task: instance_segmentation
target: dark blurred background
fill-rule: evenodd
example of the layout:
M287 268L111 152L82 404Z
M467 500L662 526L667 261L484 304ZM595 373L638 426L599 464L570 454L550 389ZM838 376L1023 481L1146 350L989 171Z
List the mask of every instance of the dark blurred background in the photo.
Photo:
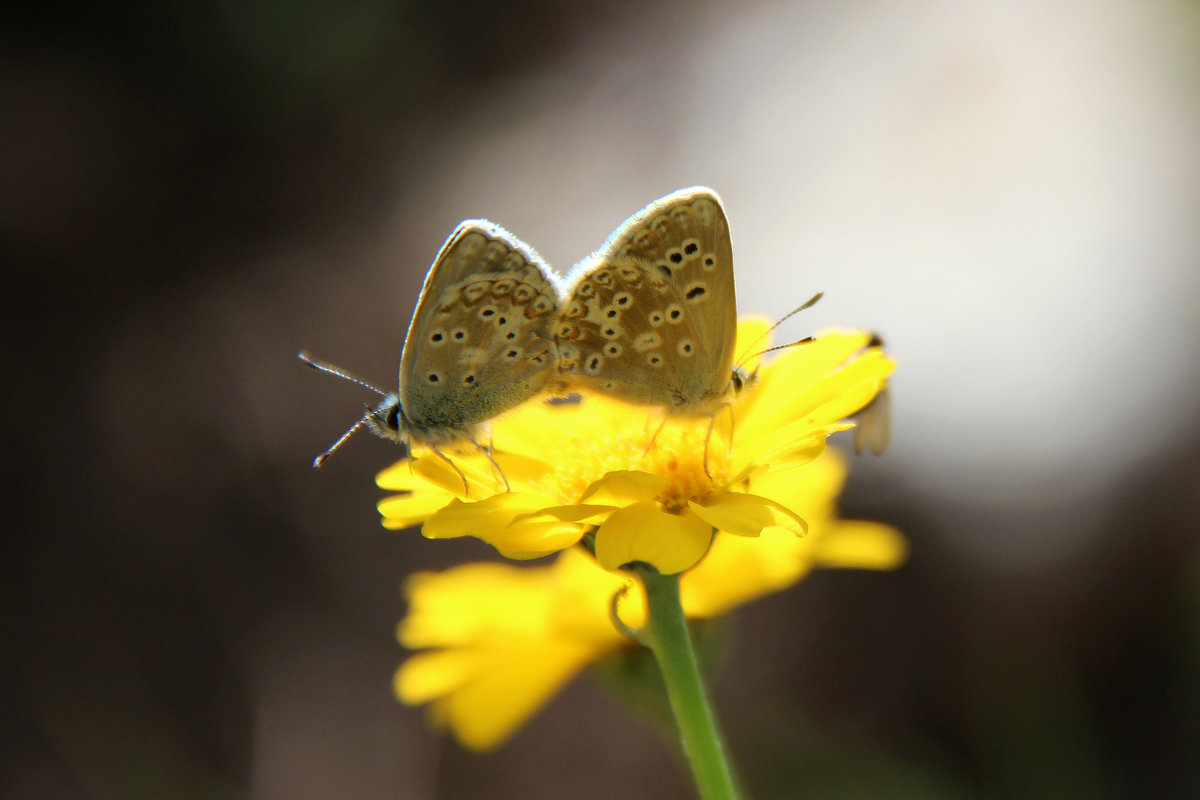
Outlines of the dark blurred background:
M585 680L576 681L505 748L485 758L464 753L390 698L404 575L493 555L475 541L433 542L378 526L373 475L398 455L390 445L360 435L316 474L308 465L360 413L363 391L304 369L293 357L301 346L390 387L414 299L433 254L460 218L485 216L513 230L564 271L644 203L684 185L710 184L724 196L734 231L740 311L779 316L820 288L827 299L788 326L788 339L832 323L879 329L897 358L893 449L882 459L855 459L844 511L900 526L912 540L911 563L896 573L825 572L742 611L715 691L734 755L755 797L1193 797L1200 794L1200 48L1200 6L1194 0L978 3L654 2L206 2L34 8L8 17L0 37L0 235L3 239L5 386L0 670L4 679L0 798L689 798L689 782L660 738Z

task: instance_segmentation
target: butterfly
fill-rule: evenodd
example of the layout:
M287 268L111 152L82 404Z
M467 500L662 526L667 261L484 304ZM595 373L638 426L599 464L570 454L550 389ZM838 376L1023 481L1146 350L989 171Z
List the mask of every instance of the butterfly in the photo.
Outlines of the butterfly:
M380 437L403 443L420 443L451 465L467 487L466 478L440 448L467 442L488 457L503 479L503 472L478 440L488 421L543 392L554 378L556 362L553 334L560 294L557 278L533 249L499 226L482 219L462 221L442 246L429 270L406 336L400 361L398 393L386 393L340 369L300 354L308 365L366 386L385 397L378 407L370 410L328 450L313 462L317 467L364 423Z
M713 415L741 389L750 376L734 366L737 319L731 242L727 218L719 197L707 187L694 187L674 192L651 203L621 224L596 253L576 266L567 280L568 290L555 332L558 345L558 370L572 388L595 391L638 405L664 405L672 414Z

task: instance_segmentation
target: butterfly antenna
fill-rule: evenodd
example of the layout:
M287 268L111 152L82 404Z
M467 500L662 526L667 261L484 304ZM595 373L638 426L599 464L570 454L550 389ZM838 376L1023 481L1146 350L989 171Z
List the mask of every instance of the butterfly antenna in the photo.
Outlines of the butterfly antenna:
M749 357L756 357L771 352L775 351L812 343L816 341L816 337L812 336L808 336L801 339L788 343L770 347L753 354Z
M388 393L378 388L372 384L334 365L313 358L305 351L300 351L297 356L302 362L319 371L331 374L369 389L382 396L387 396ZM365 421L365 417L359 424Z
M798 313L811 307L823 298L824 292L820 290L808 300L779 319L751 343L746 349L747 353L736 361L738 367L751 359L768 352L812 341L812 336L786 345L777 346L757 352L749 352L760 342L787 320Z
M315 458L312 465L314 469L320 468L325 460L334 452L353 434L367 422L375 412L368 407L367 412L330 447L320 455Z

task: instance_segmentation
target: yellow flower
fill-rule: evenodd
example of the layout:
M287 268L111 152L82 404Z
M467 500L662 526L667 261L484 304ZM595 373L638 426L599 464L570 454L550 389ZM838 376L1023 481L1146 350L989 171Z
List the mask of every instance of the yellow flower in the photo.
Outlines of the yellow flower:
M756 381L714 419L670 416L660 430L661 413L591 395L579 403L531 403L494 423L495 458L512 488L506 492L492 464L477 452L453 456L455 465L467 479L469 495L455 469L437 458L424 457L394 466L377 476L380 487L405 493L379 503L385 527L400 529L423 522L423 534L431 539L473 535L490 543L508 558L529 559L564 550L594 530L594 554L603 568L613 570L636 560L651 564L662 574L675 574L695 566L710 548L715 530L752 538L769 531L803 534L809 525L800 509L806 490L798 471L822 453L828 435L853 426L846 417L866 407L883 387L894 365L864 331L827 331L758 369ZM767 324L756 320L739 325L739 341L744 348L761 337Z
M482 752L500 745L586 664L630 644L608 618L611 598L624 586L631 587L617 607L623 624L637 629L645 620L645 598L635 577L602 569L582 548L571 548L548 567L521 567L505 564L468 564L440 573L418 573L405 585L410 607L398 630L400 642L415 653L400 667L395 680L396 696L409 705L429 704L435 726L449 729L465 747ZM680 578L684 612L691 618L717 617L738 605L795 583L814 565L887 569L899 565L906 556L906 543L896 530L881 524L837 519L833 504L846 475L844 461L833 451L785 472L791 508L810 522L808 536L798 537L785 528L767 526L757 538L718 534L705 558Z

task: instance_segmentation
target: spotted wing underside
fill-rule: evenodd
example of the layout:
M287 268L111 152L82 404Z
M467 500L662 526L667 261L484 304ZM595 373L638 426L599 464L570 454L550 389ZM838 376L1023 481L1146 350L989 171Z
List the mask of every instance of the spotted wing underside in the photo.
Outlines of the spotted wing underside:
M469 220L460 224L443 246L430 269L407 335L400 366L400 400L405 414L414 426L425 431L466 430L509 410L542 391L554 375L553 327L560 294L555 278L536 252L504 229L485 220Z
M700 187L678 191L649 205L622 224L599 251L573 271L569 294L556 327L560 372L572 386L599 391L636 404L664 404L676 411L703 411L728 391L733 363L737 319L729 227L721 202L713 191Z

